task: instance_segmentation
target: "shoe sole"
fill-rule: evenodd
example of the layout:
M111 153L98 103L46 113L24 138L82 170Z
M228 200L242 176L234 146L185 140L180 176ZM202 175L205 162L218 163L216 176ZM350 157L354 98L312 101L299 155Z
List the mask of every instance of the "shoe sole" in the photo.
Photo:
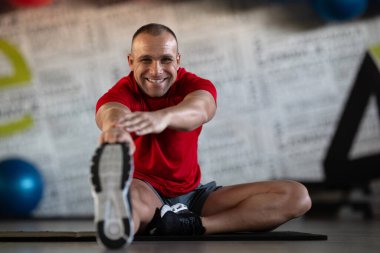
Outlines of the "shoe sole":
M107 248L114 249L121 248L130 244L133 240L134 229L133 228L132 209L129 194L129 189L133 176L133 161L129 153L128 146L124 143L111 144L105 143L100 146L96 151L92 160L91 173L91 180L93 187L93 193L95 212L95 216L94 221L96 225L97 233L97 241Z

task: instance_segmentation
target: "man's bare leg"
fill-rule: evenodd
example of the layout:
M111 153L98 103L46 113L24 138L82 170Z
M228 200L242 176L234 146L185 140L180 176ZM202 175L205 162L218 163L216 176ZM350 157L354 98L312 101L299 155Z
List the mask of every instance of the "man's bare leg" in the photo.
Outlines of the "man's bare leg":
M157 195L146 183L142 181L137 179L133 179L130 190L131 197L133 218L135 233L139 231L144 231L146 227L152 219L154 215L156 209L161 207L163 204Z
M292 181L269 181L265 182L261 182L229 186L224 187L212 193L206 201L202 211L202 222L207 234L225 232L250 231L256 231L271 230L288 221L304 214L311 208L311 200L307 190L302 184Z

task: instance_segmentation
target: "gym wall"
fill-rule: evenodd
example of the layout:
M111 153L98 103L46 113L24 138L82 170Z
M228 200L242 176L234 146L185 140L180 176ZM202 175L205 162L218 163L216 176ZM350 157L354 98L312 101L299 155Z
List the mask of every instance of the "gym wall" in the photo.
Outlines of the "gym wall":
M18 64L19 71L30 72L21 80L10 83L1 79L1 76L15 71L6 53L0 51L0 126L15 123L12 128L4 128L0 136L0 160L17 156L35 163L45 178L45 190L43 199L36 213L37 216L91 216L93 211L89 180L89 167L99 133L94 120L96 100L118 80L129 72L126 57L129 51L131 37L137 28L149 22L165 23L177 33L183 66L189 71L212 81L218 89L218 112L213 121L205 125L200 141L199 159L203 172L203 182L215 180L221 185L271 179L290 179L319 182L324 179L322 161L351 86L368 47L380 43L380 17L371 17L343 23L326 23L320 20L306 4L248 4L249 1L139 1L114 1L113 5L104 1L88 1L61 0L44 7L7 11L0 14L0 39L18 53L25 63L24 69ZM354 157L380 152L380 127L373 98L365 115L350 155Z

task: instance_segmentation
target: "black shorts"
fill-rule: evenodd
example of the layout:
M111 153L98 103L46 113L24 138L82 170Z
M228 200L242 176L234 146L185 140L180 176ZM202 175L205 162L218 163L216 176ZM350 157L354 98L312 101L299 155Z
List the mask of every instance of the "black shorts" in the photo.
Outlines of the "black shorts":
M166 204L170 206L174 205L178 203L181 203L187 206L189 210L199 215L200 216L205 202L210 194L211 193L221 188L221 186L217 186L215 181L210 182L206 184L201 184L195 189L189 193L172 198L167 198L162 196L149 182L143 181L154 191L159 198L163 204Z

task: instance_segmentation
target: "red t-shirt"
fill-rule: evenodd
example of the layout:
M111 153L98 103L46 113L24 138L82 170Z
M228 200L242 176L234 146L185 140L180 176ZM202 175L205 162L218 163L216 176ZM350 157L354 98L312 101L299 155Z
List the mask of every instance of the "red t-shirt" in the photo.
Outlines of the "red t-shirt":
M175 197L189 192L196 188L199 184L201 179L201 171L199 166L197 153L198 149L198 138L201 132L202 125L195 130L187 132L178 131L168 128L159 134L150 134L142 136L138 136L132 133L136 148L134 155L134 160L135 170L134 177L148 182L159 192L166 197ZM217 95L214 85L208 80L203 79L192 73L188 72L183 68L180 68L175 82L163 97L155 98L150 97L140 90L132 73L118 81L113 87L98 100L96 107L96 111L104 104L108 102L117 102L125 105L132 111L154 111L175 105L181 102L186 95L196 90L205 90L211 93L215 100Z

